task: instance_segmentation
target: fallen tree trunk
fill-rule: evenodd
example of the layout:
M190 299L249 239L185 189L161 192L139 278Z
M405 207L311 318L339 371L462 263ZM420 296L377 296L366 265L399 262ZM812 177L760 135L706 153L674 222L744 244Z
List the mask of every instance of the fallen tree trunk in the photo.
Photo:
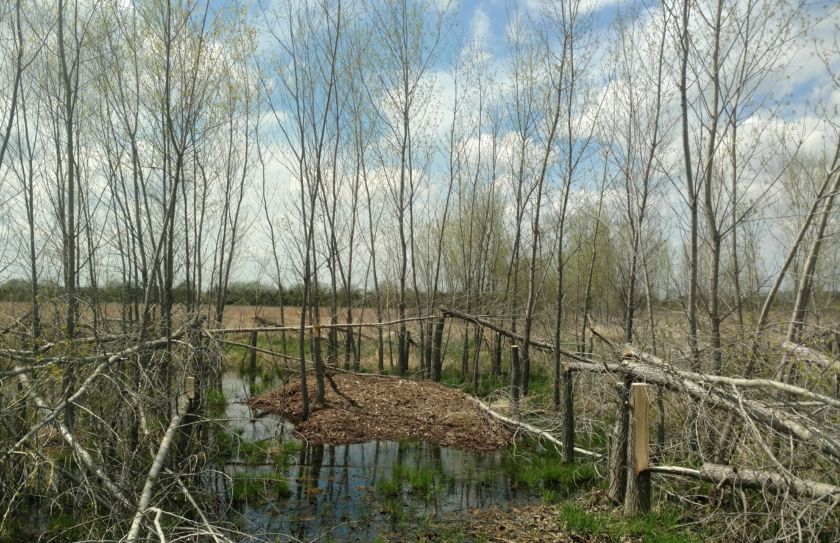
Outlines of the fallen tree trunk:
M568 365L574 370L627 375L632 376L636 381L656 384L675 392L686 394L697 401L741 416L745 415L762 425L803 442L815 445L835 461L840 460L840 437L831 435L815 421L802 414L791 415L780 410L743 397L734 386L731 394L711 385L709 377L702 374L678 370L658 358L626 346L622 352L624 359L620 363L598 362L560 348L556 350L571 360ZM463 319L486 326L515 340L521 340L521 337L483 319L454 310L442 309L443 313L449 316ZM531 345L552 352L556 347L547 343L532 341ZM609 345L618 350L613 342L606 338L600 337ZM761 380L752 381L767 386ZM783 387L790 386L776 382Z
M745 388L760 388L773 389L786 394L799 396L818 401L822 404L840 408L840 399L817 393L807 389L776 380L757 378L728 377L715 375L702 374L678 369L648 353L642 352L627 344L624 348L623 353L626 358L631 358L665 368L682 377L695 381L713 384L719 384Z
M453 317L471 322L493 330L506 337L515 341L520 342L524 341L524 336L510 331L485 319L456 310L441 307L440 311L447 317ZM555 345L545 342L532 339L529 342L529 346L544 351L551 352L555 352ZM556 350L562 354L576 360L586 362L592 361L576 353L561 348Z
M507 425L529 433L550 442L560 449L564 447L563 442L546 431L524 422L507 417L493 410L486 404L477 398L469 396L472 401L484 412L493 418ZM574 447L575 452L587 456L597 459L601 458L605 455L577 447Z
M100 355L96 359L105 358L85 380L73 394L52 408L44 407L50 411L46 416L32 426L26 434L21 438L14 445L6 454L9 454L21 446L39 430L54 420L65 407L74 402L83 395L90 384L112 364L120 360L144 350L165 347L168 340L164 337L127 348L116 353ZM29 368L17 365L10 371L3 374L22 377L31 370L47 367L55 363L51 363ZM190 325L199 319L193 319L192 321L179 329L172 335L172 339L182 338ZM39 409L45 409L39 405Z
M16 442L14 446L5 454L10 454L34 435L43 427L53 421L62 411L66 406L74 402L83 395L88 387L110 364L118 358L113 358L100 364L82 384L75 393L57 405L43 418L32 426L28 432Z
M836 461L840 459L840 440L835 436L827 434L818 423L801 414L796 418L778 409L769 407L745 398L733 387L733 393L727 393L712 387L704 387L702 379L693 380L677 372L669 372L665 369L646 364L624 360L622 364L612 365L618 372L631 374L638 380L661 385L676 392L688 393L693 399L727 411L745 414L751 419L765 426L805 443L812 443Z
M93 474L101 481L103 486L112 497L116 499L125 506L131 506L130 502L124 495L121 490L95 462L86 449L84 449L75 437L63 423L55 418L52 422L66 443L74 450L84 467L88 472ZM43 410L50 410L50 407L34 391L27 375L23 373L17 376L19 382L32 400L36 407Z
M832 358L822 353L791 341L785 341L781 346L783 350L791 354L802 361L812 363L828 369L840 372L840 361Z
M419 317L408 317L404 319L380 322L372 322L324 324L317 325L322 329L343 329L368 328L377 328L411 322L416 322L436 320L439 316L421 316ZM263 326L257 327L219 328L206 330L207 333L220 335L245 333L254 332L267 332L300 331L302 326ZM302 329L307 330L311 329L316 325L305 325Z
M182 395L178 401L166 432L155 457L146 480L130 529L125 540L130 543L136 540L139 533L141 523L151 500L154 486L164 465L173 441L187 406L187 395Z
M27 363L27 366L16 365L12 370L0 372L0 377L13 377L25 373L48 368L55 365L72 361L81 364L87 364L98 362L121 359L145 350L161 349L171 344L172 340L179 339L185 335L188 329L199 324L203 317L197 316L177 330L169 337L162 337L157 339L145 341L117 352L105 353L84 357L76 357L68 355L64 355L57 357L32 358L32 351L26 356L19 354L13 354L9 351L1 352L0 353L20 363Z
M678 466L651 466L647 471L655 473L685 477L709 482L719 485L730 485L736 487L757 489L762 490L767 489L776 492L811 498L818 500L826 500L833 498L840 501L840 487L824 483L803 479L795 476L748 468L738 468L716 464L704 464L698 469L689 468Z

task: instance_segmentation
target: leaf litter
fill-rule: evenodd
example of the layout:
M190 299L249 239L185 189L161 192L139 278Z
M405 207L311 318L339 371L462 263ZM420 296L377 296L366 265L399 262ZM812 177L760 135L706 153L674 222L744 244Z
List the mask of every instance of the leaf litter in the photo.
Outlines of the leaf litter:
M393 441L418 440L437 444L441 446L476 451L491 451L506 447L513 440L513 434L509 428L482 412L465 393L430 381L417 381L391 377L350 373L333 375L332 379L340 394L325 382L325 401L323 407L315 403L315 378L310 376L307 382L310 404L310 417L305 421L301 421L302 405L300 381L288 384L265 394L251 397L247 403L258 412L276 414L295 424L295 430L310 443L339 444L359 443L374 440L389 440Z

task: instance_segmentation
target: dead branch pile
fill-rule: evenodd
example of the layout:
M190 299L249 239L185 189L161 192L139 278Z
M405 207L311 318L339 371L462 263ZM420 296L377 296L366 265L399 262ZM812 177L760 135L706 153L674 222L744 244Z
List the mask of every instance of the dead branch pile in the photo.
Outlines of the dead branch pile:
M836 359L801 345L784 343L778 351L762 354L782 358L784 352L793 353L802 364L817 366L821 378L807 382L783 381L771 377L749 378L692 372L631 345L620 345L601 333L598 327L591 327L592 334L599 338L604 348L593 352L580 353L557 347L566 367L603 390L604 375L615 375L618 389L628 382L650 383L667 392L667 415L675 429L664 442L667 465L658 465L650 471L713 483L717 487L761 490L758 501L739 496L737 506L744 514L739 520L749 525L752 513L765 507L786 521L790 519L792 531L801 530L803 516L814 516L820 520L813 529L818 533L822 526L837 526L837 506L840 502L840 399L833 395ZM446 316L470 322L503 335L514 345L524 338L487 319L452 309L443 309ZM530 339L530 348L554 354L555 345ZM690 463L700 468L682 467ZM599 416L610 416L609 409Z
M220 356L213 346L202 340L200 317L189 318L181 328L156 339L143 339L151 333L44 341L29 350L21 345L24 334L0 336L0 505L0 535L18 518L32 517L32 511L50 505L54 514L84 519L65 536L80 539L145 540L149 535L159 541L163 523L169 537L203 534L216 542L229 541L233 532L223 523L213 524L205 512L215 508L211 493L193 476L182 474L200 472L212 450L207 448L206 399L203 394L219 380ZM201 385L188 397L183 389L187 374ZM169 504L187 500L187 509ZM33 535L43 528L32 524Z

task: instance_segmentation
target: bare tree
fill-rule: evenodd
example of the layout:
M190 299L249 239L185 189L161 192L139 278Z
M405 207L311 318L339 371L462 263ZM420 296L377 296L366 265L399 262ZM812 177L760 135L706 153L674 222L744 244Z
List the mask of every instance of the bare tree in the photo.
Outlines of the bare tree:
M372 10L372 18L376 26L382 30L374 46L380 53L378 74L381 97L377 97L385 107L381 118L396 157L394 161L394 179L389 179L399 234L398 297L397 304L399 323L398 352L398 370L401 376L408 371L409 344L406 323L406 291L409 269L409 260L413 247L413 235L409 222L413 222L414 194L417 185L416 172L416 128L429 102L423 98L423 93L428 92L428 75L437 57L444 30L445 12L428 2L420 0L387 3Z

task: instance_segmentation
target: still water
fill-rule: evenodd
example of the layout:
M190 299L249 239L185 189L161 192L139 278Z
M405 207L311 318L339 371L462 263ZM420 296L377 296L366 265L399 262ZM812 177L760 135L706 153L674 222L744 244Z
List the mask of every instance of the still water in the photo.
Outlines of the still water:
M231 516L243 534L242 540L295 541L329 540L348 541L371 541L379 537L413 540L432 522L456 525L469 516L472 509L498 505L504 508L540 499L534 489L517 482L511 469L513 450L477 453L441 447L429 443L376 441L347 445L312 445L301 442L294 436L290 425L273 416L256 418L244 402L253 386L265 387L258 377L250 381L235 372L227 372L223 379L223 388L227 401L226 413L230 430L239 435L243 442L260 442L286 453L279 463L268 458L262 463L236 461L224 467L230 496L236 496ZM265 492L243 492L244 485L232 488L244 479L260 481Z

